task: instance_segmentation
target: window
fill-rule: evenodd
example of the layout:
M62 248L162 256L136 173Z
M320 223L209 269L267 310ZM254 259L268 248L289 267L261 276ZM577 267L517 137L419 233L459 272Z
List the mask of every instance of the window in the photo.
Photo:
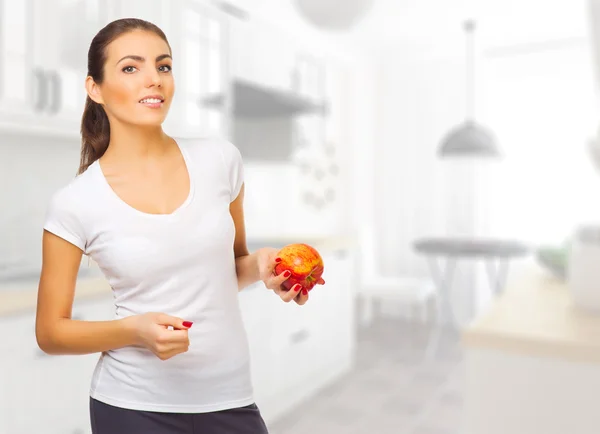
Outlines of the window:
M483 62L483 87L485 103L482 107L481 120L495 132L505 157L496 167L490 189L480 192L482 206L488 206L490 232L497 236L517 238L534 243L548 243L561 242L572 233L574 226L581 222L600 222L600 169L594 166L587 153L587 141L595 135L600 122L597 111L597 92L595 83L591 49L588 44L582 42L534 52L488 57Z

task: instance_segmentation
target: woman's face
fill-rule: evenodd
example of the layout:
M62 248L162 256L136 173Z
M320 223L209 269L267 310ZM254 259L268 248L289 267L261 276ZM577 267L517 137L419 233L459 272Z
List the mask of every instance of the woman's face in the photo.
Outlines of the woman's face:
M104 81L99 87L103 104L110 120L111 117L128 124L160 126L166 118L174 93L175 87L172 72L172 60L167 43L159 36L152 32L137 30L122 35L110 43L107 48L107 58L104 68Z

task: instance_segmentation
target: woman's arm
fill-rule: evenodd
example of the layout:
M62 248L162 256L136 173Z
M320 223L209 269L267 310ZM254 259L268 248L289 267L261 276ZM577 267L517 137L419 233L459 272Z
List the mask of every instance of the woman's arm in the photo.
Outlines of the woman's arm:
M237 198L230 204L230 211L234 224L235 228L234 253L236 265L236 271L238 279L238 291L260 280L260 275L257 258L257 252L250 254L247 247L245 228L243 205L245 185L243 183Z
M243 183L237 198L230 205L230 213L233 219L236 232L234 243L234 251L238 281L238 291L258 281L263 281L268 289L272 290L286 302L294 301L299 304L304 304L308 299L308 293L300 293L301 286L297 284L290 290L285 289L281 285L291 274L284 272L278 275L274 275L273 272L276 262L277 249L269 247L264 247L259 249L251 254L248 251L246 241L244 217L243 211L244 185Z
M36 338L40 349L49 354L86 354L106 351L132 345L141 345L147 347L163 360L186 350L189 345L187 330L191 325L184 325L181 319L158 313L151 313L133 316L119 320L99 321L80 321L71 319L77 275L83 252L76 246L49 232L44 229L42 244L42 268L38 291L36 319ZM179 330L167 330L168 324Z
M38 291L36 322L36 337L39 347L45 352L51 354L85 354L103 351L134 344L134 333L126 320L94 322L76 321L71 319L77 274L83 253L78 247L47 231L44 230L42 244L43 263Z

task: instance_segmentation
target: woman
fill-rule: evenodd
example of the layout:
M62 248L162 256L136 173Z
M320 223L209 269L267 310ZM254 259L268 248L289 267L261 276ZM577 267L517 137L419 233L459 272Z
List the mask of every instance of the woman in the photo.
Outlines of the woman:
M174 94L171 49L163 32L153 24L138 19L123 19L108 24L93 39L88 54L87 101L82 120L81 166L76 177L53 195L48 209L43 236L43 261L38 298L36 336L40 348L48 354L83 354L101 352L90 389L90 409L93 434L208 434L267 433L267 429L254 400L250 376L248 344L238 305L237 291L260 279L285 302L307 303L308 293L297 285L287 292L281 285L290 272L274 275L277 249L263 248L249 255L246 244L243 211L243 167L239 150L227 141L212 139L172 139L161 130ZM71 320L76 278L83 253L92 257L104 273L115 294L115 320L94 322Z

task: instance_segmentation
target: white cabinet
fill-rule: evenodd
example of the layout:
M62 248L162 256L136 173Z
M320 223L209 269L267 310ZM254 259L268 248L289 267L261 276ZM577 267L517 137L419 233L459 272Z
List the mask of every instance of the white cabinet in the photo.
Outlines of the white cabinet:
M189 1L169 2L171 25L167 33L173 52L173 72L176 85L176 89L171 111L164 125L166 132L179 136L199 136L208 134L225 135L227 125L226 101L214 108L204 102L209 96L218 94L226 98L228 94L227 39L227 18L221 11L203 2Z
M34 69L37 86L34 90L35 100L40 105L36 113L36 121L48 124L63 131L67 134L79 136L80 124L87 94L84 87L87 70L87 51L92 38L102 25L107 16L106 3L101 0L34 0L33 55L35 65Z
M223 131L226 124L226 112L203 106L200 101L210 93L225 93L228 81L226 75L227 16L206 2L187 0L170 1L166 0L32 0L22 1L0 0L0 128L5 130L79 137L80 123L86 99L85 80L87 73L87 51L94 35L107 23L120 18L132 17L147 20L159 26L165 33L173 49L176 95L164 127L168 133L180 136L191 136Z
M353 273L353 256L345 249L322 252L325 268L326 285L315 287L310 293L309 302L302 306L292 302L286 304L260 282L240 292L240 303L250 347L253 382L255 390L255 398L266 421L272 421L294 408L298 404L350 369L353 363L355 334L352 291Z
M79 125L85 101L84 81L87 70L87 45L91 40L92 31L98 28L98 24L105 14L105 2L101 0L36 0L20 1L0 0L2 24L0 30L0 128L15 131L23 130L29 133L37 132L77 137L79 133Z
M278 297L271 291L267 290L261 281L241 291L239 296L242 315L248 337L251 362L251 372L256 402L263 402L268 400L272 397L276 379L273 375L271 348L271 335L274 331L272 315L271 313L279 302Z
M289 91L294 90L294 70L296 66L298 51L291 37L275 28L257 17L250 17L247 21L231 20L231 45L232 75L239 79L275 89Z
M0 361L0 434L24 434L37 433L60 434L87 434L91 432L89 418L89 388L92 374L99 354L68 356L49 356L38 349L35 337L35 317L32 312L0 319L0 326L8 338L4 345L7 354ZM104 297L87 301L75 302L72 317L87 320L108 320L113 318L113 297Z
M30 34L32 17L31 3L26 1L20 1L0 0L0 123L19 122L24 123L31 118L34 111L34 104L31 91L33 80L33 62L31 58L32 39Z
M310 49L299 44L292 34L263 20L259 17L252 16L245 21L239 20L231 20L230 24L231 52L231 73L232 77L283 92L292 92L318 100L323 96L323 66L326 62L319 56L314 55Z

